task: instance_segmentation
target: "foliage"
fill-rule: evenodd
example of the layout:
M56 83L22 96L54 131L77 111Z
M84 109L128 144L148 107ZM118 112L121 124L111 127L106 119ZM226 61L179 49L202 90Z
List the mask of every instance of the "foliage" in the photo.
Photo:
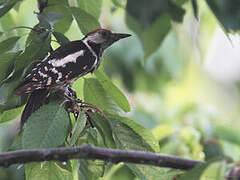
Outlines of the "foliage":
M56 42L61 45L68 43L76 33L79 38L103 24L114 29L123 29L129 31L124 25L110 23L104 17L106 12L125 14L126 25L132 32L135 38L126 42L116 44L106 56L105 73L102 66L92 76L88 76L75 82L73 86L81 99L97 106L106 116L95 111L91 112L86 109L81 111L77 120L70 116L73 125L72 136L69 135L69 118L64 109L54 102L42 107L31 115L24 127L23 132L10 140L8 144L0 144L1 150L7 150L71 146L89 144L102 147L163 153L207 161L205 165L197 167L187 172L163 168L125 163L116 165L98 160L73 160L66 162L48 162L28 164L19 169L24 169L26 179L102 179L133 179L150 180L159 179L168 180L213 179L222 179L228 175L231 168L236 167L240 152L238 128L226 127L217 122L219 115L209 113L196 103L188 103L180 107L174 112L167 111L167 106L162 102L171 91L170 87L167 94L163 93L165 87L175 83L187 71L187 67L194 68L186 59L184 52L185 41L178 37L179 27L184 21L190 11L194 11L190 17L198 16L202 3L196 0L154 0L150 1L138 0L129 0L125 3L117 0L108 1L102 0L80 0L76 1L58 0L48 0L48 5L41 14L36 13L37 3L29 5L27 0L18 1L14 0L10 0L1 2L0 22L1 26L0 41L0 123L11 122L19 116L27 99L27 95L19 97L13 96L12 91L36 63L44 58L49 52L51 47L57 47ZM239 11L240 6L238 0L233 1L223 0L206 1L206 3L226 31L240 31ZM28 25L26 18L29 14L21 11L22 8L31 10L31 17L30 30L17 27ZM0 179L5 178L7 174L18 173L17 167L13 167L4 172L0 171ZM132 102L129 97L138 91L141 97L135 103L137 107L131 108ZM233 158L233 163L229 164L223 157ZM161 120L156 120L154 113L161 114ZM191 96L185 89L183 90L187 97ZM4 132L4 123L0 128L0 132ZM124 93L119 87L127 89ZM182 95L174 93L175 98ZM143 107L149 108L150 114ZM94 127L89 126L89 119ZM14 30L7 31L8 26ZM143 92L149 94L142 97ZM196 68L191 75L197 72ZM186 55L193 57L192 53ZM157 102L152 105L151 101ZM202 83L200 79L197 83Z

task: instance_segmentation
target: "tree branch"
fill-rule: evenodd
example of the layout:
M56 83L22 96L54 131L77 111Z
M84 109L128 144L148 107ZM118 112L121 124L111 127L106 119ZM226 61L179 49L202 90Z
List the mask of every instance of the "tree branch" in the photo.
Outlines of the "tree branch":
M95 147L90 145L82 145L84 146L75 147L53 148L46 149L26 150L20 150L9 152L5 152L0 154L0 166L7 167L10 165L20 163L38 162L47 161L66 161L72 159L95 159L113 162L114 163L124 162L140 164L151 165L168 168L171 168L183 170L188 170L193 168L197 165L202 164L205 162L176 157L172 156L158 154L154 153L135 151L127 151L115 149L111 149Z

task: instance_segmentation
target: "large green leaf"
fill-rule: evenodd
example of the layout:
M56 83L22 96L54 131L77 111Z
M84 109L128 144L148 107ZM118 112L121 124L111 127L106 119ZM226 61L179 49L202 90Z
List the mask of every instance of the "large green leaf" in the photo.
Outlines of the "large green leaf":
M119 111L119 110L118 106L114 103L100 83L97 79L91 78L85 78L84 81L84 88L83 93L84 97L84 101L95 105L99 108L104 111L113 112Z
M206 1L219 21L227 31L233 30L235 31L240 30L240 15L239 11L240 7L240 1L238 0L230 0L232 1L226 0L206 0Z
M99 18L101 12L102 0L78 0L78 4L79 8L83 9L85 11L90 14L97 19Z
M102 86L110 97L115 101L118 106L122 108L125 112L129 112L130 110L130 104L129 104L127 99L123 93L117 88L107 76L101 69L97 69L99 70L95 71L95 74L97 78L101 84Z
M26 176L26 180L71 180L73 179L72 174L72 173L60 167L57 163L53 162L44 162L42 163L34 163L26 164L25 171Z
M108 117L111 119L108 121L112 122L112 120L117 124L122 124L122 126L120 130L122 129L124 132L125 128L132 131L134 132L128 132L131 133L135 133L145 141L154 151L154 152L158 152L160 151L158 141L157 141L149 130L138 124L132 120L128 118L119 116L117 115L113 115L109 114ZM113 131L118 131L118 128L121 126L115 126L113 123L112 125ZM115 134L118 136L118 133Z
M0 54L1 54L8 51L12 50L15 46L20 37L18 36L14 36L16 37L10 37L10 38L5 40L1 42L0 43Z
M20 1L18 0L4 0L0 2L0 17L1 17L6 13L18 2Z
M23 148L25 149L42 148L57 147L61 145L65 140L67 134L68 128L68 116L65 110L57 104L55 104L51 103L42 107L32 114L25 125L22 140Z
M24 97L20 97L14 96L12 95L13 91L19 83L21 79L27 72L27 68L30 67L31 69L33 63L44 58L47 54L49 50L51 39L51 35L49 32L43 31L45 32L39 33L33 32L29 35L27 43L26 42L27 45L23 53L19 55L16 61L15 60L14 70L11 76L10 76L1 83L0 88L1 93L0 96L0 111L6 110L17 107L23 105L26 101L26 96Z
M169 0L154 0L150 1L138 0L127 1L127 7L126 5L127 14L126 18L128 27L134 31L139 37L143 46L145 60L154 52L155 52L162 42L170 29L170 23L171 17L174 21L181 22L185 11L179 6L173 2Z
M79 28L84 35L85 35L89 32L96 29L100 28L100 25L98 21L95 17L83 10L79 8L73 7L71 7L71 10L73 15L77 22Z

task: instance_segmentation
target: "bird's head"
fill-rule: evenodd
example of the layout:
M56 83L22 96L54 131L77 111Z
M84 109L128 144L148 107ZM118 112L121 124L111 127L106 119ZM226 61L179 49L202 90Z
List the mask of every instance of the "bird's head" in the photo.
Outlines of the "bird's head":
M132 35L129 34L117 33L110 32L112 31L105 29L98 29L88 33L85 37L84 40L90 43L94 44L98 46L102 49L102 51L109 47L110 46L115 42L121 39L126 38Z

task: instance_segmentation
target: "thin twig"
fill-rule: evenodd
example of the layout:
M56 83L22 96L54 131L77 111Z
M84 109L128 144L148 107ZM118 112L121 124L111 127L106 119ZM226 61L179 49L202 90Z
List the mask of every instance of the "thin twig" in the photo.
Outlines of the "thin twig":
M171 156L154 153L135 151L127 151L115 149L111 149L95 147L90 145L82 145L84 146L74 147L54 148L44 149L20 150L9 152L5 152L0 154L0 166L7 167L10 165L20 163L38 162L47 161L66 161L72 159L96 159L100 160L109 161L115 163L123 162L140 164L151 165L168 168L171 168L183 170L188 170L193 168L198 165L202 164L205 162Z

